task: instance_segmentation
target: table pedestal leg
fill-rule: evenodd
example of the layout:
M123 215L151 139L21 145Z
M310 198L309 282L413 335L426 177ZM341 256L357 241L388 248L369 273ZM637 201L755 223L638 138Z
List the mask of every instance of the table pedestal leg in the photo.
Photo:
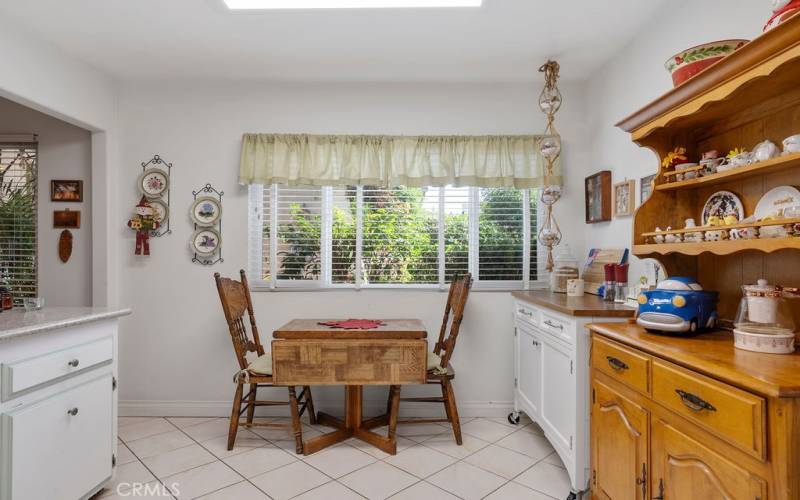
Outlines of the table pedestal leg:
M337 430L309 440L304 445L304 454L308 455L352 437L362 440L392 455L396 454L396 438L395 434L399 404L400 386L390 386L391 403L389 414L373 418L366 421L362 421L363 401L363 386L345 386L345 416L344 421L323 412L318 412L318 423L336 428ZM383 436L368 429L382 425L385 423L389 425L388 436Z

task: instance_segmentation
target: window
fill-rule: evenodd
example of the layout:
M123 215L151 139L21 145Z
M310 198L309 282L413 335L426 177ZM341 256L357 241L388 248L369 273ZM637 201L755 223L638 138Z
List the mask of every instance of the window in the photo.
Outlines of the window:
M23 298L37 296L37 151L35 143L20 144L0 144L0 278L9 284L16 305L21 305Z
M522 288L539 279L536 242L536 192L507 188L430 187L426 188L358 186L336 187L296 187L250 185L250 236L249 267L252 284L274 288L317 287L347 288L400 286L443 287L455 277L471 271L477 288Z

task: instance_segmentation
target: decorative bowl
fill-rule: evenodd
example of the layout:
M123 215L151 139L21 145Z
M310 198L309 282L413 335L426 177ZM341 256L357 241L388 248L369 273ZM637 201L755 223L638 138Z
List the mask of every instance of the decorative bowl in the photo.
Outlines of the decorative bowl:
M746 44L750 40L736 39L731 39L702 44L682 51L670 58L665 64L666 69L671 73L674 85L676 87Z

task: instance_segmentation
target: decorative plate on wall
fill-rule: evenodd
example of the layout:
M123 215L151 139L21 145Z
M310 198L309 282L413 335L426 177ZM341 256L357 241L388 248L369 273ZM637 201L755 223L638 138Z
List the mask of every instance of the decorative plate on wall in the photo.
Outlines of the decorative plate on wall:
M207 227L215 225L220 218L222 209L218 198L207 196L196 198L190 209L190 216L195 223L199 226Z
M719 191L710 196L706 202L702 211L702 225L707 227L709 217L713 216L717 216L721 218L731 213L737 215L739 221L744 220L744 211L742 203L739 197L733 193L728 191Z
M779 216L784 215L785 210L791 208L795 209L800 208L800 191L792 186L779 186L765 193L756 205L754 215L757 221L771 215Z
M214 255L219 249L221 242L221 238L220 234L216 229L208 228L201 228L194 232L191 239L191 245L192 249L198 256L207 257Z
M150 200L149 202L155 213L154 215L158 218L160 224L165 225L169 217L169 209L168 205L164 201L160 199Z
M149 199L158 198L162 196L167 190L169 186L169 175L164 171L157 168L152 168L144 171L138 178L138 187L141 193Z

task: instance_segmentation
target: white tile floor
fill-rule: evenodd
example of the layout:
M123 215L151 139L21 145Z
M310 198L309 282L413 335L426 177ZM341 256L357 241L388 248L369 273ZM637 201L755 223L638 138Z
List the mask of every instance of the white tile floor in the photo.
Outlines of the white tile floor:
M482 499L502 499L564 500L569 492L568 476L559 459L536 424L525 421L514 427L502 419L463 419L464 444L457 447L449 426L432 424L398 426L398 454L391 456L359 441L351 440L307 457L296 455L289 430L268 428L240 430L234 450L226 451L227 418L162 418L122 417L119 421L118 477L98 497L106 500L120 498L166 498L221 500L288 500L411 499L415 500ZM309 438L330 430L325 427L304 425L304 437Z

